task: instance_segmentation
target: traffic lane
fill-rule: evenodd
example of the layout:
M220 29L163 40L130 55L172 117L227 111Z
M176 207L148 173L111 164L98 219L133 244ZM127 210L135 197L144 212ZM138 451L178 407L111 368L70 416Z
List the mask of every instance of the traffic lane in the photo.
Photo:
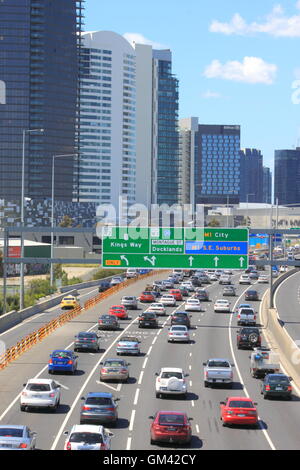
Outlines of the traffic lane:
M294 341L300 341L300 317L299 313L300 305L300 272L293 275L286 280L280 285L276 291L274 299L275 304L279 317L284 323L284 327L290 336Z
M238 367L242 376L245 387L250 397L258 403L258 412L260 416L262 426L267 432L272 444L277 450L290 449L299 449L299 441L295 432L299 419L298 404L299 398L294 395L293 402L286 402L282 400L272 400L268 401L264 400L260 393L260 380L253 378L250 373L250 360L251 350L238 350L236 346L236 339L235 324L233 321L231 331L234 354L236 357ZM265 285L265 291L269 287ZM267 345L264 340L263 345Z

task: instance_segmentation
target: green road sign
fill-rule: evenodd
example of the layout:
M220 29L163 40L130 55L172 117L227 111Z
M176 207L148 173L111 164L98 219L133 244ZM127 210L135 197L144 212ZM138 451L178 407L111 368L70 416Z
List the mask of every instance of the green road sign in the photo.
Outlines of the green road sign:
M161 228L151 227L142 229L129 227L105 227L103 233L102 250L102 264L104 268L126 268L130 267L158 269L171 268L178 268L187 269L191 268L224 269L246 269L248 265L248 229L200 228L195 229L189 228Z

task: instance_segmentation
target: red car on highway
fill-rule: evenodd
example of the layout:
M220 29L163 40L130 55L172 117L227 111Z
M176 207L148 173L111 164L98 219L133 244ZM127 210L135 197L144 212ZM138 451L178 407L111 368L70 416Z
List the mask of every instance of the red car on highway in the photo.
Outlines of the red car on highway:
M174 296L177 302L178 301L182 301L183 299L181 291L178 289L171 289L170 291L169 289L169 294Z
M150 434L151 444L155 444L157 442L168 442L184 444L190 444L192 436L192 429L189 421L194 418L189 418L185 412L169 411L159 411L153 416L149 416L150 419L154 419L151 425Z
M109 310L109 315L113 315L121 319L127 319L128 317L128 313L126 309L123 305L113 305L115 306L111 306Z
M140 296L139 300L141 301L139 302L155 302L155 297L151 291L144 291Z
M234 424L239 425L248 425L256 427L258 426L258 416L256 407L257 403L254 403L250 398L242 397L230 397L226 399L226 402L220 402L221 419L223 426Z

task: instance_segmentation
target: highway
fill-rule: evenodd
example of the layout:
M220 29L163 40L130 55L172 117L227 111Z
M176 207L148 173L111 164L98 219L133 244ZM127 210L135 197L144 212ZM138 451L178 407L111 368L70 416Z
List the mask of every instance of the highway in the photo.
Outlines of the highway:
M110 305L119 304L121 296L129 294L138 296L151 278L137 282L105 300L57 330L42 342L34 347L1 372L0 409L0 423L26 424L37 433L37 449L63 449L65 438L62 433L74 424L79 424L79 414L81 397L92 391L112 391L115 397L120 397L118 425L113 429L112 450L143 450L174 449L174 445L150 445L149 429L151 421L147 418L159 410L171 410L186 411L192 419L193 439L189 449L218 450L243 450L300 449L298 434L300 412L298 404L299 399L295 393L291 402L280 400L264 400L259 392L259 380L252 378L249 372L249 351L236 349L236 331L237 327L235 315L226 313L213 313L213 302L222 296L223 287L216 283L207 286L211 301L202 303L205 311L192 313L191 344L171 344L167 342L168 317L159 317L160 329L138 329L136 321L138 310L130 313L131 319L121 321L123 330L116 332L102 332L101 353L78 353L78 372L74 376L59 374L51 376L62 385L61 405L56 413L41 411L21 412L19 408L19 395L27 379L35 377L48 378L47 363L50 352L57 348L71 348L76 332L97 329L98 314L106 313ZM105 358L115 357L116 341L124 332L140 336L142 354L138 357L129 357L131 381L127 384L110 383L104 384L99 382L99 363ZM233 428L224 428L220 421L219 402L232 395L247 395L257 402L261 429ZM186 400L171 398L155 398L155 372L166 366L183 368L188 375L188 396ZM224 357L234 364L234 390L204 388L202 363L211 357ZM228 297L233 311L236 305L244 301L244 293L249 287L238 285L239 271L232 276L238 291L237 297ZM261 299L268 286L267 284L255 284ZM164 272L152 279L162 279L167 276ZM261 302L251 302L258 311ZM177 301L177 310L183 309L184 305ZM16 334L25 336L21 326ZM175 310L169 306L168 316ZM148 304L140 307L146 309Z
M294 341L300 341L300 316L299 312L300 308L300 272L299 272L291 276L281 283L276 292L274 298L275 307L276 307L279 314L280 319L284 322L284 327L290 336Z

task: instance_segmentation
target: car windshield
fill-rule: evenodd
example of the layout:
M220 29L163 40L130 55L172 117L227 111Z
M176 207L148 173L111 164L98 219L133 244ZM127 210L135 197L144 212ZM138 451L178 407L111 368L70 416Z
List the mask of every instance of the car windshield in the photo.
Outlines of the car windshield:
M208 367L216 367L229 368L230 366L228 362L227 361L223 361L213 360L214 361L209 361L208 363Z
M253 315L254 313L255 312L251 309L247 309L243 308L240 310L240 314L247 315Z
M23 435L23 429L21 428L12 428L6 427L8 428L0 428L0 436L3 437L22 437Z
M163 305L158 303L154 303L153 305L152 303L150 307L157 308L163 308Z
M104 406L108 405L112 406L113 404L112 399L107 397L88 397L86 400L85 404L88 405Z
M187 314L183 312L177 312L179 313L175 313L173 316L173 318L179 317L186 318L187 318Z
M282 377L277 376L273 377L268 377L267 381L271 384L289 384L289 379L286 377Z
M104 366L105 367L124 367L127 365L123 362L125 361L117 360L107 360L109 361L105 361Z
M83 443L94 444L103 443L103 438L101 434L86 432L76 432L71 435L69 441L71 442L78 443L85 442Z
M193 303L197 304L200 302L196 299L190 299L192 300L188 300L188 303Z
M82 338L91 339L95 338L96 334L94 333L87 332L83 332L78 334L78 338Z
M176 327L172 327L172 331L187 331L186 327L184 326L174 326Z
M239 400L231 400L228 405L228 407L233 408L254 408L254 407L253 403L249 401Z
M184 415L170 414L160 414L159 419L159 424L162 425L184 425Z
M148 313L143 313L142 316L142 318L147 319L155 319L156 317L155 313L147 312Z
M183 378L182 373L178 372L164 372L161 374L161 378L166 379L173 378L171 377L176 377L177 379L181 379Z
M152 291L145 291L144 290L143 295L152 295Z
M39 384L31 383L27 385L26 389L30 391L41 392L46 392L51 390L50 385L48 384Z
M119 340L121 341L128 342L138 342L138 339L134 337L123 337Z
M249 334L254 333L259 334L259 331L255 328L251 328L247 327L249 328L245 328L241 330L241 334Z

